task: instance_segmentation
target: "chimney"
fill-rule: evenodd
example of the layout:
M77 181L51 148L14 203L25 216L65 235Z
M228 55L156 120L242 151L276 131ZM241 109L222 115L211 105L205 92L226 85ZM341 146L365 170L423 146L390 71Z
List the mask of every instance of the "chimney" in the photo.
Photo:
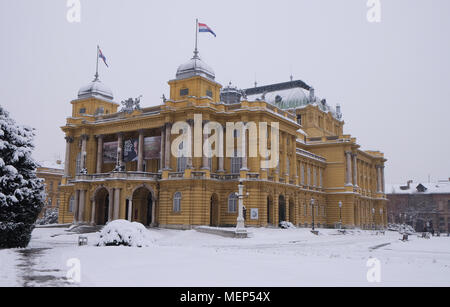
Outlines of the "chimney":
M410 190L410 187L413 182L413 180L409 180L407 183L408 190L409 188Z
M62 163L62 161L61 160L57 160L56 163L56 164L61 165Z

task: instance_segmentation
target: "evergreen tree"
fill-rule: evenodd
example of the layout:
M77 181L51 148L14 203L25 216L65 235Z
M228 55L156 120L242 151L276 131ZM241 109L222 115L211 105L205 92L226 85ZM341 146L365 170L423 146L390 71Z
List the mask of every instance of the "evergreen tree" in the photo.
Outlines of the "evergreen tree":
M17 125L14 120L9 117L9 113L0 105L0 248L11 248L26 247L31 239L31 233L34 227L34 224L44 204L45 196L44 184L42 179L37 178L36 173L37 163L30 157L34 148L33 140L34 136L34 129Z

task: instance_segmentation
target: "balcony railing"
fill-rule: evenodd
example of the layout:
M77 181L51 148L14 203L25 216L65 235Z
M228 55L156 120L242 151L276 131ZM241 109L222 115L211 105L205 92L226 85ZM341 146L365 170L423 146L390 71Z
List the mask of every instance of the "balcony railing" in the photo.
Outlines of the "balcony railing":
M161 174L157 173L135 172L110 172L112 173L92 174L80 174L76 176L74 181L94 181L115 180L157 180L161 179Z

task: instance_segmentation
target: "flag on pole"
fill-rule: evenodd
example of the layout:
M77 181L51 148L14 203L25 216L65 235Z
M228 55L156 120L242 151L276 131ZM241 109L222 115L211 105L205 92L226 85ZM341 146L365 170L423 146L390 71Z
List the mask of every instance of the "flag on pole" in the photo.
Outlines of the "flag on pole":
M98 53L99 58L101 58L106 66L109 67L109 66L106 61L106 58L103 54L100 48L98 48L99 54Z
M210 33L216 37L216 35L212 29L205 24L201 23L198 23L198 26L199 32L208 32Z

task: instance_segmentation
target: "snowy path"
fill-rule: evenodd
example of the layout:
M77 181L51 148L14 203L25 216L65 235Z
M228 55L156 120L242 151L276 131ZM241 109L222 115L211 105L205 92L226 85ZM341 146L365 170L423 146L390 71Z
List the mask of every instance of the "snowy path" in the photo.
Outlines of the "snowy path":
M369 232L352 232L346 235L339 235L333 230L321 230L321 236L314 236L306 229L281 230L277 229L250 229L252 236L247 239L225 238L193 231L150 230L151 235L155 238L155 242L150 248L100 247L93 246L96 234L88 234L89 246L77 247L77 235L66 235L63 229L35 229L30 247L25 250L0 250L2 265L0 273L0 285L31 286L71 285L90 286L287 286L436 286L450 286L450 238L445 237L426 240L412 236L410 242L400 242L398 233L388 233L384 236L377 236ZM68 268L67 259L79 259L81 267L81 284L69 284L65 278ZM368 283L366 276L368 269L367 260L371 257L377 258L381 264L381 283Z

